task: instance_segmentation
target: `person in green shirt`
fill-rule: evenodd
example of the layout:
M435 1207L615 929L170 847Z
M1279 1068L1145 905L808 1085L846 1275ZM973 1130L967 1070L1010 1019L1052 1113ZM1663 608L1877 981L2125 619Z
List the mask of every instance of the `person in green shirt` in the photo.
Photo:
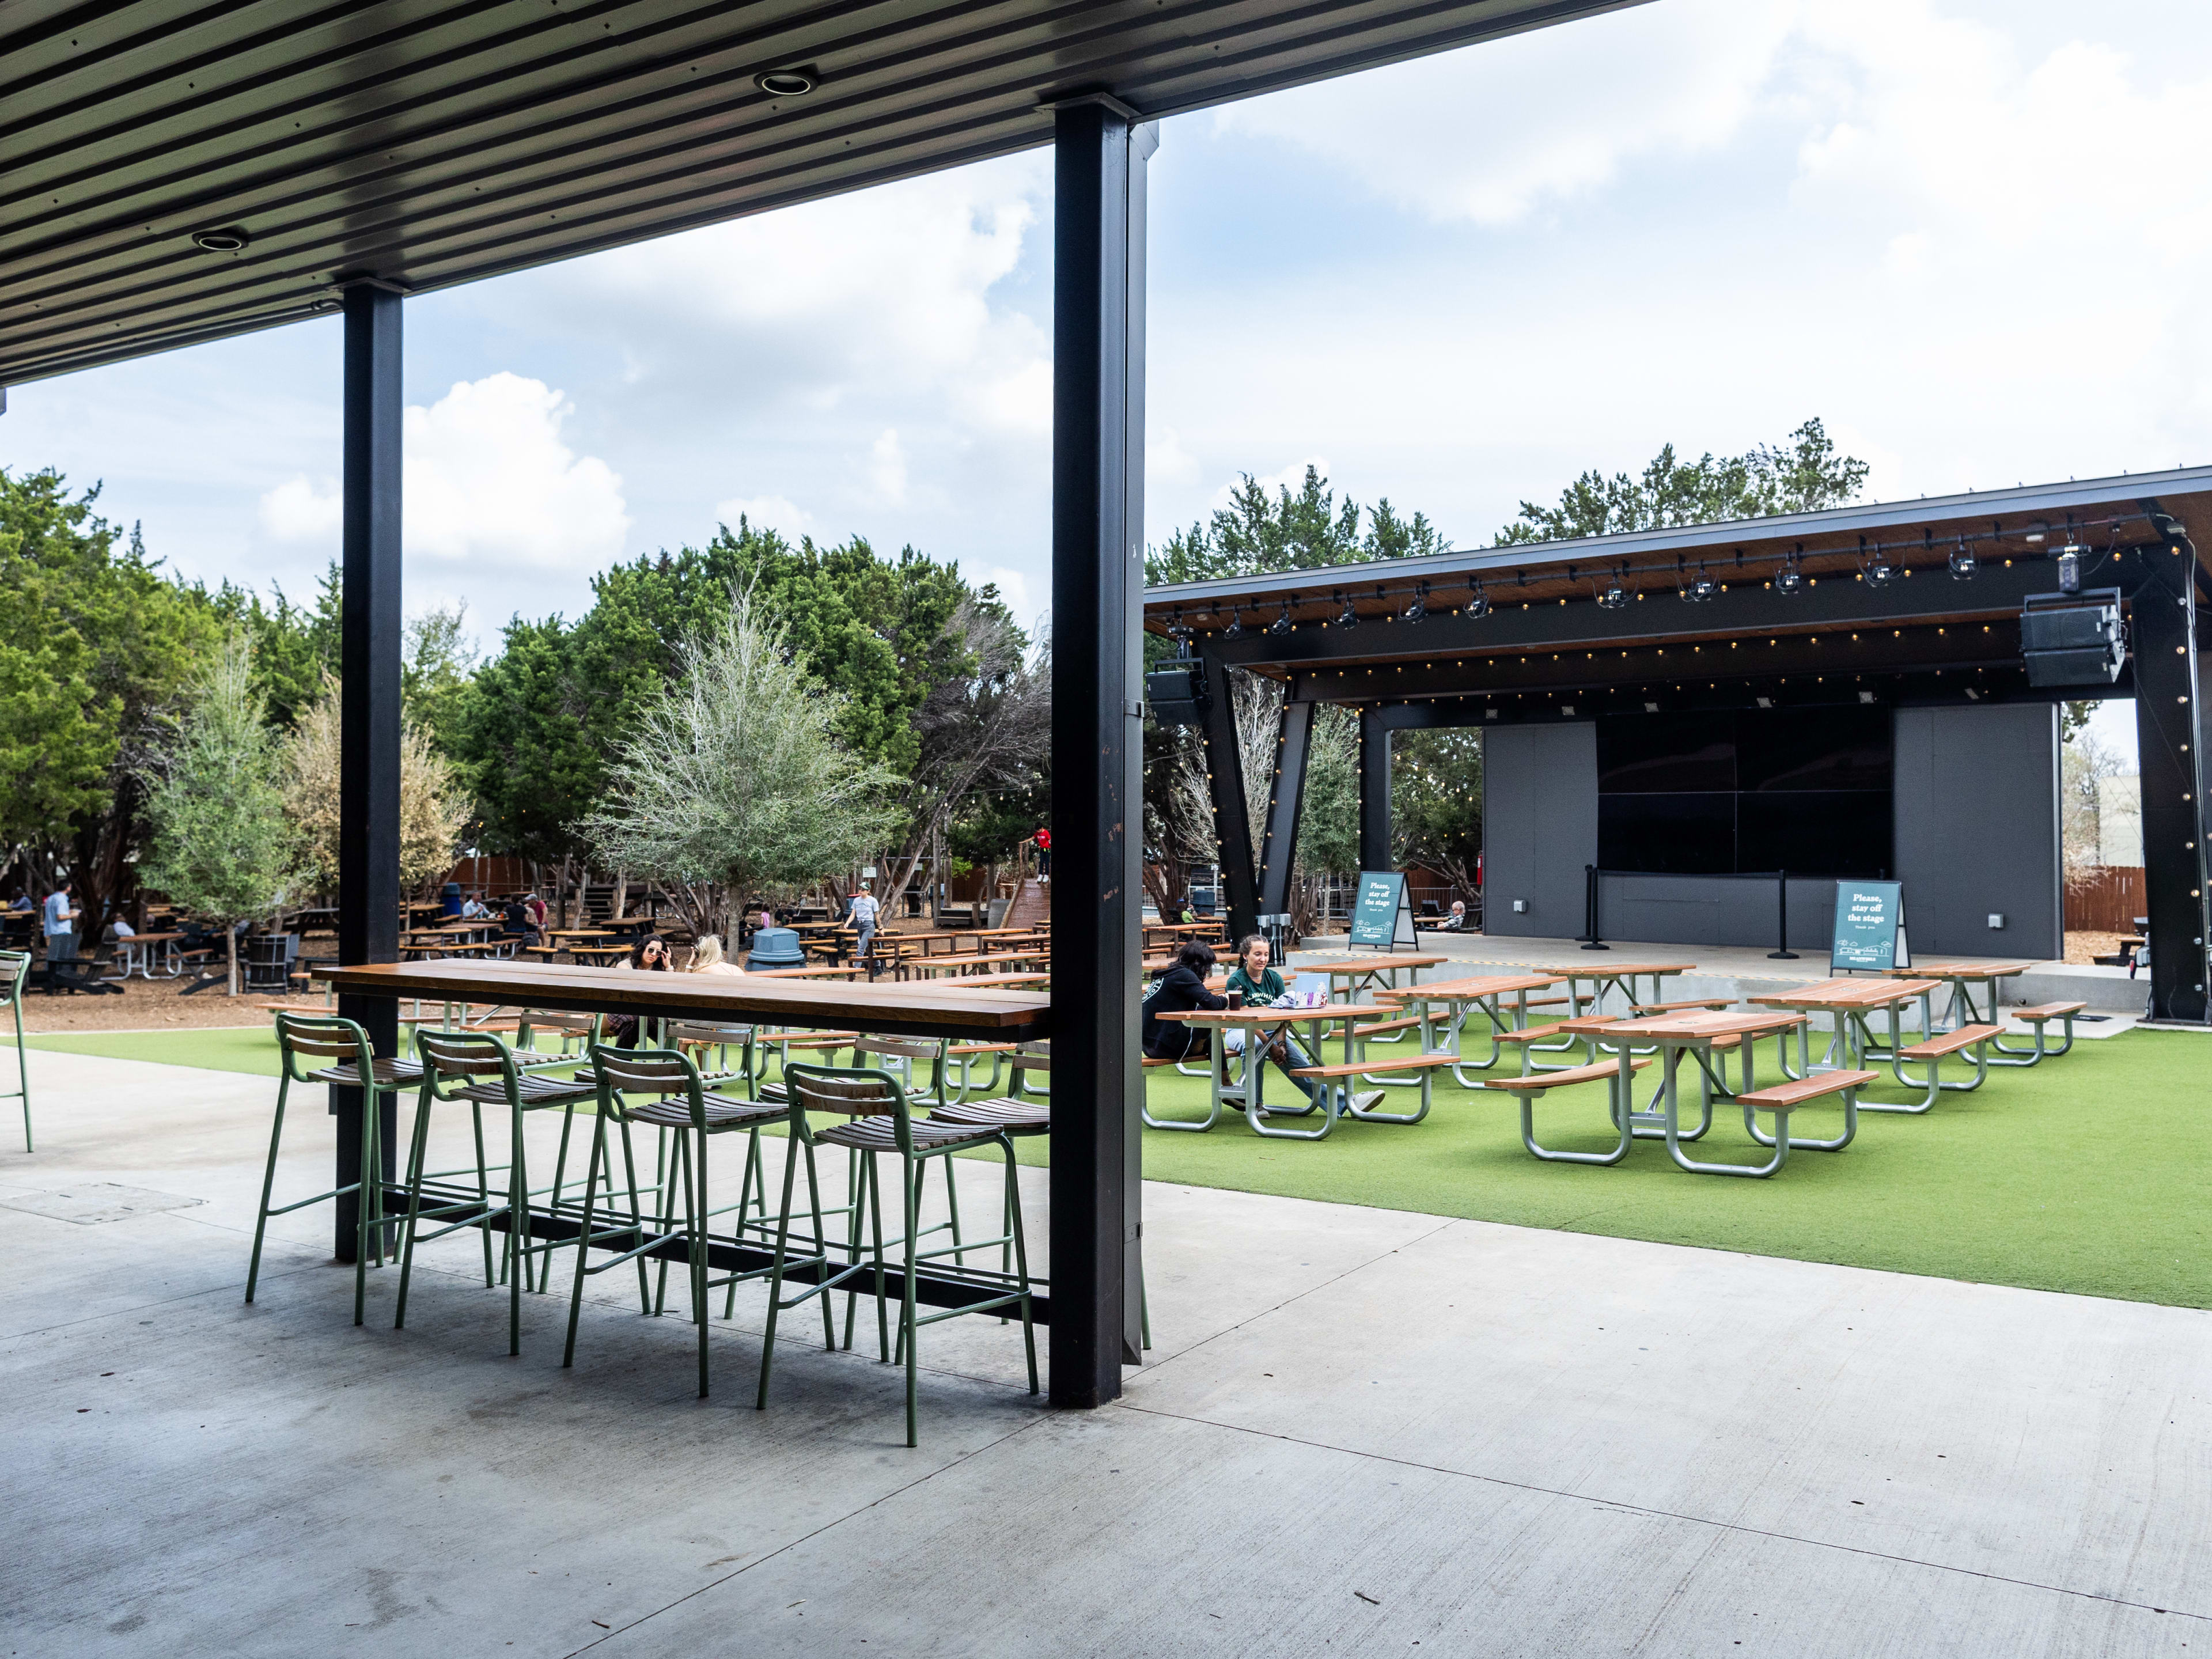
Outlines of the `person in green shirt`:
M1269 1006L1286 994L1286 982L1280 972L1270 965L1271 948L1265 936L1254 933L1239 941L1234 963L1226 978L1225 990L1242 993L1247 1006ZM1317 1104L1322 1103L1316 1080L1297 1076L1290 1068L1311 1066L1317 1064L1287 1030L1283 1030L1271 1048L1271 1055L1298 1089ZM1380 1090L1352 1097L1348 1103L1360 1109L1370 1109L1383 1098ZM1231 1029L1224 1033L1224 1044L1233 1048L1240 1046L1245 1033ZM1337 1090L1340 1107L1346 1103L1343 1089Z

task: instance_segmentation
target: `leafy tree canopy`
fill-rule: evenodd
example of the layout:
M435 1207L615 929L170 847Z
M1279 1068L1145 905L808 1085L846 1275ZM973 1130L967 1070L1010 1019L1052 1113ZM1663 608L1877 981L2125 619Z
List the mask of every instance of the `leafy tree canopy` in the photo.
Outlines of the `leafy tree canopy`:
M1638 477L1587 471L1563 492L1557 505L1547 508L1523 500L1516 520L1498 531L1494 542L1500 546L1820 510L1856 500L1869 468L1864 461L1838 453L1820 419L1814 417L1790 433L1787 447L1757 446L1740 455L1717 457L1707 452L1691 463L1680 460L1672 443L1666 444Z
M1251 475L1244 474L1228 506L1215 510L1210 521L1175 532L1165 545L1147 550L1146 580L1154 586L1424 555L1445 550L1447 544L1421 513L1404 520L1384 497L1368 513L1348 497L1340 503L1316 466L1308 465L1298 493L1279 485L1273 495Z

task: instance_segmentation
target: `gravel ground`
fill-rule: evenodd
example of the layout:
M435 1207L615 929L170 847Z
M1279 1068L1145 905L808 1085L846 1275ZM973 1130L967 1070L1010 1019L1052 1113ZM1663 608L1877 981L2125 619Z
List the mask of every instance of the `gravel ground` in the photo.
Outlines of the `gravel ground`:
M270 999L261 994L230 998L217 986L186 998L179 994L187 980L149 982L133 977L120 995L49 995L33 989L22 999L23 1025L27 1032L100 1031L151 1029L255 1025L266 1024L270 1017L258 1005Z

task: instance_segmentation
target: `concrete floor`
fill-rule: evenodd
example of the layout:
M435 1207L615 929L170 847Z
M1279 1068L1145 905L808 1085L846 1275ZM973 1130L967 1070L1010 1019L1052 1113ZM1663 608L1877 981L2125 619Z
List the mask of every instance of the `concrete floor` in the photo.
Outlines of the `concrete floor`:
M640 1317L619 1273L593 1281L574 1370L559 1368L562 1298L530 1299L521 1358L505 1356L505 1295L485 1290L466 1238L437 1246L403 1334L390 1329L392 1274L373 1275L369 1324L349 1324L350 1273L328 1264L326 1210L286 1222L258 1306L238 1300L272 1086L254 1079L40 1052L32 1057L43 1149L0 1152L0 1348L8 1501L0 1512L0 1650L21 1655L2127 1655L2212 1650L2211 1319L2203 1313L1152 1183L1146 1194L1156 1349L1118 1407L1079 1416L1043 1410L1023 1391L1018 1331L976 1319L926 1332L921 1449L902 1445L897 1376L862 1354L826 1355L787 1324L771 1410L751 1410L758 1300L715 1331L716 1394L694 1397L690 1327ZM302 1112L284 1179L327 1179L331 1120Z

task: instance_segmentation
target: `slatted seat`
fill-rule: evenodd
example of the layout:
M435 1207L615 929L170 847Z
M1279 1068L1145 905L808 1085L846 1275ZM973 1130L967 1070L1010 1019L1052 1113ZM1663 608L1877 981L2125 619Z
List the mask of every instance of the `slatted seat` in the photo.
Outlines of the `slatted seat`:
M566 1079L546 1074L523 1073L517 1078L517 1094L525 1107L555 1105L592 1098L597 1089L586 1074L575 1074ZM483 1104L504 1105L508 1103L504 1085L496 1082L473 1083L453 1091L452 1097Z
M1494 1033L1496 1042L1507 1045L1532 1043L1557 1036L1563 1033L1574 1034L1574 1026L1581 1022L1555 1022L1547 1024Z
M2086 1009L2087 1004L2081 1001L2049 1003L2031 1006L2010 1008L2003 1011L2008 1016L2029 1023L2038 1023L2080 1013Z
M781 1120L787 1115L787 1106L781 1102L736 1100L710 1092L699 1097L708 1130L736 1127ZM666 1097L631 1107L627 1115L632 1121L672 1128L691 1127L694 1120L689 1105Z
M1655 1015L1686 1010L1726 1011L1735 1006L1735 999L1728 995L1633 1005L1631 1012L1638 1017Z
M1449 1054L1433 1054L1401 1059L1368 1060L1333 1065L1288 1068L1290 1076L1328 1079L1358 1076L1368 1073L1431 1070L1459 1064L1459 1056Z
M917 1152L942 1150L971 1142L985 1144L1000 1133L996 1126L950 1121L933 1115L910 1122L911 1141ZM883 1116L870 1116L817 1132L814 1139L819 1143L841 1146L857 1151L897 1152L895 1125Z
M1051 1125L1049 1101L1001 1097L981 1100L966 1101L934 1109L927 1121L948 1122L987 1127L1012 1134L1048 1133Z
M1409 1016L1394 1019L1355 1026L1352 1033L1355 1037L1364 1038L1398 1030L1418 1028L1424 1023L1419 1017Z
M1547 1090L1587 1082L1608 1081L1619 1075L1618 1061L1607 1061L1516 1078L1487 1078L1482 1080L1485 1087L1527 1096L1540 1096ZM1628 1065L1631 1072L1643 1069L1650 1064L1649 1058L1632 1058Z
M1736 1097L1739 1104L1759 1111L1786 1113L1811 1101L1854 1090L1879 1081L1878 1073L1863 1070L1845 1070L1814 1074L1802 1079L1790 1079Z
M2073 1021L2087 1008L2082 1001L2058 1001L2001 1011L2033 1027L2034 1044L2033 1049L2018 1049L1997 1039L1990 1043L1989 1064L2001 1066L2033 1066L2045 1058L2057 1058L2070 1052L2075 1036ZM2054 1018L2063 1023L2063 1041L2057 1048L2048 1047L2046 1024Z
M2001 1028L1991 1025L1966 1025L1947 1033L1942 1033L1898 1051L1898 1059L1908 1060L1929 1060L1960 1052L2001 1035Z
M416 1061L392 1056L374 1056L371 1068L373 1079L380 1087L420 1084L423 1074L422 1066ZM361 1081L357 1062L345 1061L307 1074L302 1080L327 1083L344 1086L359 1087Z

